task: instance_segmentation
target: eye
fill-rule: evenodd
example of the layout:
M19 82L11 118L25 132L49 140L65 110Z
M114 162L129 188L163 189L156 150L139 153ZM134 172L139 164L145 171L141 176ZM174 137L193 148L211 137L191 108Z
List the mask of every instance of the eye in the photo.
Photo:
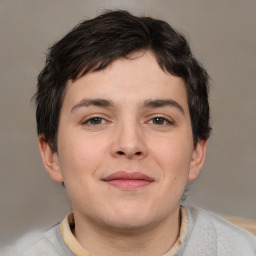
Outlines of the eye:
M89 125L94 125L92 126L97 125L105 124L107 122L104 118L98 117L93 117L91 118L90 118L84 121L82 124Z
M156 118L152 118L148 123L156 125L166 125L171 124L173 123L169 120L163 117L154 117Z

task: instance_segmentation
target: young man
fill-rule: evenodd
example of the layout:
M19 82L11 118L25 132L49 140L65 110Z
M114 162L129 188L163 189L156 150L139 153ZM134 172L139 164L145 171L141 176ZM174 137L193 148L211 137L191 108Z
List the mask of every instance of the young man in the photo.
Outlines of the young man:
M91 20L84 21L51 48L45 66L38 79L38 90L36 96L39 146L45 168L54 181L64 184L71 201L73 211L62 222L41 235L24 237L12 250L13 255L77 255L81 256L136 255L167 255L203 256L208 255L256 255L256 240L253 235L234 226L214 215L201 209L181 206L180 202L187 182L196 179L204 163L207 140L210 132L208 94L208 74L192 55L185 39L165 22L147 17L138 18L124 11L110 11Z

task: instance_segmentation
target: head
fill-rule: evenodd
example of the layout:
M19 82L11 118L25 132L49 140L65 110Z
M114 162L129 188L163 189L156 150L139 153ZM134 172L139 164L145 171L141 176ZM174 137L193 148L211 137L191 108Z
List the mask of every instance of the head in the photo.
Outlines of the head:
M93 72L103 70L108 67L111 63L119 58L130 58L134 52L145 52L149 51L154 54L159 65L163 71L179 77L184 81L187 93L187 98L190 114L194 145L196 146L198 140L206 140L209 136L210 131L209 120L208 85L208 77L207 73L200 64L193 56L185 38L164 21L153 19L149 17L136 17L125 11L114 11L107 12L93 19L85 21L79 24L69 33L62 39L51 47L48 53L45 66L38 78L38 89L36 95L37 111L36 109L37 127L38 135L43 136L54 151L57 151L57 138L60 114L68 80L75 81L89 72Z
M72 203L77 229L81 226L81 222L110 230L148 228L167 220L171 223L174 216L178 217L179 204L187 182L196 178L204 162L206 141L209 135L208 75L193 56L185 39L165 22L147 17L138 18L124 11L113 11L81 23L51 48L47 58L45 67L39 76L36 98L37 104L37 119L40 149L46 169L55 181L64 183Z

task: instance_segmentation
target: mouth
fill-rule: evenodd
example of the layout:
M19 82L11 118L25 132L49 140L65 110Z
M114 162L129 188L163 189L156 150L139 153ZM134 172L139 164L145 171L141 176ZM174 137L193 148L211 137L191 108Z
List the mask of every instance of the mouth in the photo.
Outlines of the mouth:
M142 173L138 172L134 172L118 171L102 179L105 182L110 185L118 188L124 190L134 190L147 186L151 184L155 181L154 179Z

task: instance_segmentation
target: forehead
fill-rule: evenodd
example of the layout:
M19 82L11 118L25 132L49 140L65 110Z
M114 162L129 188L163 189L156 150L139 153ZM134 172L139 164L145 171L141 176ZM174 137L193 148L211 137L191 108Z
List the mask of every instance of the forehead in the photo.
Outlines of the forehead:
M185 85L182 78L172 75L162 70L158 64L155 57L151 52L141 53L140 52L130 56L127 58L119 58L109 65L106 69L89 73L83 76L74 82L69 81L67 86L63 104L71 105L84 98L103 98L110 99L114 101L119 101L119 103L130 103L148 100L149 99L165 99L174 98L184 105L187 105L187 95Z

